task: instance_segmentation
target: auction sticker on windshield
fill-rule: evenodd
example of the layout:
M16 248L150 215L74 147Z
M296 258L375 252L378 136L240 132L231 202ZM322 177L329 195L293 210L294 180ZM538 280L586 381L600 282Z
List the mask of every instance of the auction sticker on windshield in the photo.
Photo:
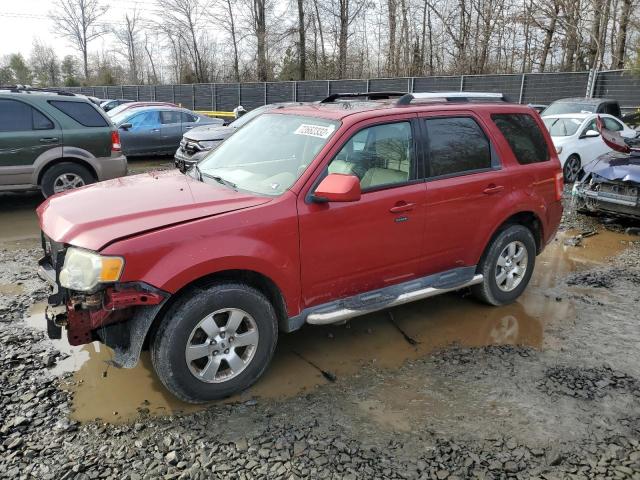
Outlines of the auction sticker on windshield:
M327 139L333 132L335 128L333 125L328 126L324 126L307 124L302 124L295 130L294 134L301 135L310 136L325 139Z

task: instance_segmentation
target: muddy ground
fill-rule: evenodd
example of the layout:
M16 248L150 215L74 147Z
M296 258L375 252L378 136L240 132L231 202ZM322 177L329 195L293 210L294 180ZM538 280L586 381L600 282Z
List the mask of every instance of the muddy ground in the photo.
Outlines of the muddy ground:
M39 253L37 224L32 211L41 199L33 194L0 196L0 478L94 479L189 478L449 478L640 478L640 237L623 234L624 226L574 214L569 203L559 236L537 260L535 274L525 294L516 304L498 308L485 307L459 292L359 318L343 326L307 327L292 335L281 336L273 365L257 386L224 402L195 407L175 401L154 378L147 355L134 370L116 370L105 363L111 351L97 344L77 348L45 339L43 315L46 287L34 274ZM139 163L133 169L144 170L160 163ZM575 235L593 231L598 233L575 242Z

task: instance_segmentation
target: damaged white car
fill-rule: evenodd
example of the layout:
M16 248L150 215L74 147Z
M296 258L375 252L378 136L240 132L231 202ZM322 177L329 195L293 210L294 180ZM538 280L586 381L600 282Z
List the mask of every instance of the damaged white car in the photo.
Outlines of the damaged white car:
M602 119L598 117L596 124L603 141L614 151L600 156L593 161L583 167L578 176L578 180L574 185L572 193L577 203L578 211L596 212L640 219L640 140L624 138L619 133L607 129Z

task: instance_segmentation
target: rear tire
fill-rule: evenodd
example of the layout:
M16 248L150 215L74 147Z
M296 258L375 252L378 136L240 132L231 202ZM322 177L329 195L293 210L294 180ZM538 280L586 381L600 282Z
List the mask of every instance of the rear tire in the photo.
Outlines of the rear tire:
M496 306L512 303L522 294L530 279L535 265L536 251L536 244L532 232L527 228L521 225L511 225L499 232L492 242L482 259L477 272L483 275L483 282L477 285L472 286L471 290L475 297L485 303Z
M95 179L89 170L84 166L69 162L62 162L49 167L43 174L40 187L43 194L46 198L56 193L94 183Z
M151 359L158 377L169 391L182 400L191 403L201 403L230 396L248 388L264 373L273 355L277 341L278 324L274 308L264 295L252 287L239 283L221 283L202 289L193 289L187 292L168 309L151 339Z

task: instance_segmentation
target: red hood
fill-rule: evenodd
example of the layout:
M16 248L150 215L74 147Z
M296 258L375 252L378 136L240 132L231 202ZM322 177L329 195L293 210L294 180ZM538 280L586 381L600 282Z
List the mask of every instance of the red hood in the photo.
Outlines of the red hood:
M238 192L222 185L205 184L175 170L163 172L153 172L111 180L52 196L37 208L41 229L53 240L93 250L99 250L115 240L138 233L196 219L250 207L269 202L270 198Z

